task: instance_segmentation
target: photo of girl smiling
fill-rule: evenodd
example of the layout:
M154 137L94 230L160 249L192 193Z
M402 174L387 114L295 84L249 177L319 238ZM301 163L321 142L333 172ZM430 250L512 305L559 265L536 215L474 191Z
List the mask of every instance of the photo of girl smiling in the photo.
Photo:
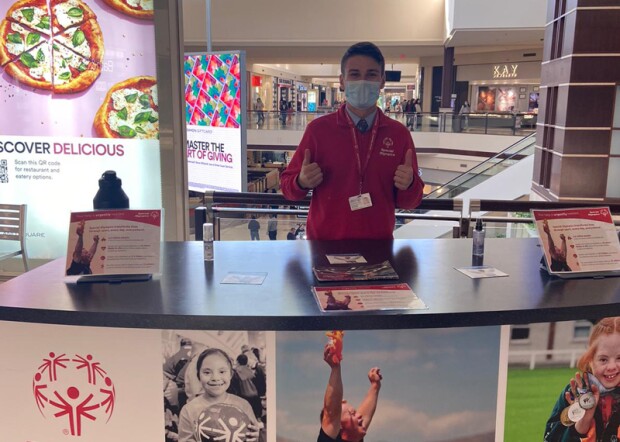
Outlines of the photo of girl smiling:
M259 436L260 426L249 402L242 398L229 392L233 375L233 365L232 361L226 352L217 348L209 348L199 355L197 361L197 376L204 390L203 394L194 398L183 407L179 416L178 437L179 442L204 442L214 440L222 440L228 442L256 442Z
M544 438L545 442L557 441L568 442L572 441L579 442L617 441L620 436L620 317L610 317L598 321L592 329L587 349L578 362L579 370L564 389L556 403L546 426Z

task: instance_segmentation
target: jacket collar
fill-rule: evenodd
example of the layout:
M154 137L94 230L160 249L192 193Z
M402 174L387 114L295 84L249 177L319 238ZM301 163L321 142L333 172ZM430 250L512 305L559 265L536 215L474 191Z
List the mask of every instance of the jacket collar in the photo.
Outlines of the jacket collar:
M349 127L348 118L346 107L346 102L340 106L336 113L337 117L337 125L340 126ZM386 117L379 107L377 107L375 118L377 118L379 127L383 126L387 123L386 118L390 117Z

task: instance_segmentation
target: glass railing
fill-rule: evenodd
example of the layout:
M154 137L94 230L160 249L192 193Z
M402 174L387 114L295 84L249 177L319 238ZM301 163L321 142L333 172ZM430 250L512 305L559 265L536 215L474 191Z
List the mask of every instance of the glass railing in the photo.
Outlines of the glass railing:
M524 158L534 153L535 138L535 134L532 133L490 158L484 161L450 181L437 188L424 197L429 199L444 198L454 198L500 172Z
M413 228L402 237L431 238L459 238L471 236L471 232L476 219L481 219L486 224L487 238L521 238L536 237L537 233L530 215L530 209L556 209L570 207L592 207L591 202L573 202L567 203L539 201L524 201L470 200L467 208L460 199L423 199L419 209L412 213L396 212L396 231L406 226ZM270 240L269 231L271 226L276 229L275 240L305 239L305 226L309 199L297 202L288 201L278 194L206 192L204 196L203 207L197 208L191 224L200 225L207 220L214 223L215 236L217 240L249 241L251 237L248 226L252 216L258 220L260 226L259 235L260 240ZM620 228L620 204L604 203L611 209L616 226ZM189 238L202 240L202 229L194 229L195 233Z
M413 131L452 133L465 133L507 135L526 135L536 131L537 115L534 113L474 113L466 115L460 115L449 113L399 113L391 112L385 114L398 121ZM296 111L284 113L275 111L251 111L247 112L248 124L248 129L267 130L296 130L303 131L310 121L335 110L334 108L324 107L315 112Z

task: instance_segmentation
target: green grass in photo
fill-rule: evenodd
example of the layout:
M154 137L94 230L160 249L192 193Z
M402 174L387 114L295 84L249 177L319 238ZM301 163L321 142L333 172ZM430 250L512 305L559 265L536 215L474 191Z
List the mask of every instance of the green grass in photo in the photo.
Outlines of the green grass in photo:
M505 442L531 442L542 441L546 422L560 393L576 372L576 368L543 368L532 370L525 368L508 368L505 419Z

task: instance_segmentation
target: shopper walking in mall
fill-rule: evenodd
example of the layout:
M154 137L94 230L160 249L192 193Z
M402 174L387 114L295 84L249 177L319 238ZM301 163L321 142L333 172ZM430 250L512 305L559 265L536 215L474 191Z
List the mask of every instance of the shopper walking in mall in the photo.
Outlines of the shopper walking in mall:
M250 238L252 241L256 240L260 240L259 232L260 228L260 224L255 215L252 215L250 220L248 224L248 229L250 233Z
M271 214L268 223L268 235L270 240L276 240L277 238L277 230L278 226L277 215L275 214Z
M261 126L264 122L264 104L261 99L262 98L258 97L255 105L255 109L257 113L257 118L258 118L257 122L258 126Z
M423 196L423 183L419 176L414 144L410 133L403 124L385 115L376 105L381 91L385 84L385 60L379 48L368 41L352 45L344 55L341 62L340 87L345 91L346 103L336 111L310 122L290 163L281 176L281 191L288 200L302 200L312 188L312 195L307 224L307 238L328 240L349 239L393 239L396 208L412 209L418 206Z
M280 102L279 108L280 114L280 120L283 126L286 126L286 124L288 105L287 103L283 98Z
M416 98L413 104L414 120L414 128L417 128L422 122L421 118L422 108L420 102L420 100Z
M461 130L467 130L468 128L468 115L470 114L471 110L469 103L467 100L465 100L459 111L459 115L461 120Z
M287 123L291 124L292 123L292 119L294 112L293 102L291 101L289 101L287 107Z
M414 103L414 99L412 98L410 99L405 101L404 112L406 116L406 125L410 130L414 129L413 125L414 119L414 112L415 108Z

